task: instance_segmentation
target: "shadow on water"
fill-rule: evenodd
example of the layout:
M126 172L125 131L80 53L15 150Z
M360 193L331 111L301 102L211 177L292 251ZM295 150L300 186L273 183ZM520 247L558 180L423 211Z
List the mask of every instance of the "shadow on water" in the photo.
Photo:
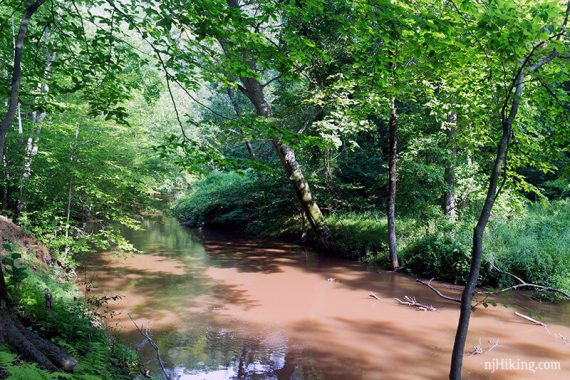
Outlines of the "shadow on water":
M110 322L122 340L133 347L140 347L142 360L160 376L154 352L133 327L126 313L151 329L172 378L193 379L438 379L446 378L457 315L457 305L444 301L406 275L382 271L356 262L319 256L295 244L262 240L252 240L230 232L190 230L181 226L174 219L146 220L143 231L126 230L123 235L142 253L122 258L106 253L94 254L83 261L82 268L97 294L120 294L125 297L109 306L118 314ZM513 355L548 359L564 357L570 349L538 329L512 317L512 313L497 309L474 313L470 340L497 338L506 343L493 351L493 355ZM549 322L568 325L568 305L535 304L521 297L513 301L541 310ZM483 368L483 362L475 358L466 360L466 379L512 379L512 372L497 372L491 376ZM408 294L439 309L436 313L424 313L394 303L393 297L403 298ZM462 288L445 284L437 285L447 293L458 297ZM380 295L380 302L368 297L370 290ZM570 337L570 329L560 325L558 330ZM570 362L567 357L563 365L570 369Z

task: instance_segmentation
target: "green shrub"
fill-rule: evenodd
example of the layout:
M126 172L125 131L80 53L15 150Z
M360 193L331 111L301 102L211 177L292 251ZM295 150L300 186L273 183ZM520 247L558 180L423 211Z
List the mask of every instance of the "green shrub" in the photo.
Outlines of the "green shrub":
M348 212L328 215L327 219L333 243L332 253L345 257L376 264L388 268L390 264L388 257L388 235L386 214L371 212ZM409 245L425 233L433 229L432 224L421 225L411 218L397 218L396 222L399 254L407 251Z
M465 282L470 269L470 246L456 237L451 232L429 235L413 243L405 255L404 264L408 271L416 275L428 278L435 278L439 280L452 282L456 284Z
M176 201L174 208L174 214L181 221L192 226L206 226L247 223L253 219L256 185L252 176L248 174L240 174L235 172L223 173L216 172L195 183L192 192Z
M386 254L387 250L387 228L386 217L381 214L367 213L341 213L339 214L331 214L327 218L332 240L334 244L334 251L341 256L349 258L359 259L369 261L381 261Z
M173 215L182 222L193 227L223 227L227 226L236 227L256 235L280 235L291 233L289 228L293 229L295 233L300 232L302 223L297 208L297 202L287 180L279 176L262 176L249 172L242 173L234 172L214 172L193 184L191 192L175 201L173 207Z

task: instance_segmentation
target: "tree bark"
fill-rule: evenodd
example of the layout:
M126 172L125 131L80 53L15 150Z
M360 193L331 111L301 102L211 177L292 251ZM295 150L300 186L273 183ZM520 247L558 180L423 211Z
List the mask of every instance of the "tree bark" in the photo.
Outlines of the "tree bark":
M388 193L387 216L389 243L389 253L390 259L393 269L399 268L399 264L397 254L397 243L395 219L396 196L397 186L397 107L395 97L392 100L391 112L389 122L389 180Z
M446 187L444 191L443 202L443 208L444 214L448 216L454 222L456 218L455 201L455 175L456 153L456 146L455 139L457 115L455 112L449 114L447 118L445 130L447 142L448 156L445 161L444 181Z
M32 16L44 2L46 0L37 0L32 3L27 2L25 10L19 28L14 51L14 62L12 74L11 87L8 110L6 115L0 124L0 158L3 157L6 137L9 126L13 120L18 108L21 73L21 66L23 55L23 49L25 37L30 20Z

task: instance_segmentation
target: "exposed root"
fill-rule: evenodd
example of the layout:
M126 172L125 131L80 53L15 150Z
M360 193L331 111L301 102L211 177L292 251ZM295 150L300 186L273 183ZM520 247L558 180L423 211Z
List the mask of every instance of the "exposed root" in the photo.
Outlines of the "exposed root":
M423 311L436 311L437 309L430 305L424 304L417 302L415 298L413 297L405 296L403 301L397 298L393 298L401 304L406 305L411 307L415 307Z

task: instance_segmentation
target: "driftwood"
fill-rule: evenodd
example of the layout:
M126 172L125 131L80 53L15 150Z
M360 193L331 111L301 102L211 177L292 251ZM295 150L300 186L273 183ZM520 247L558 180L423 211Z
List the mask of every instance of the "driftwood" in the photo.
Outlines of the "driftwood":
M487 349L484 349L480 337L479 342L479 344L474 346L474 347L469 353L469 355L478 355L482 354L486 352L490 352L491 351L499 345L499 340L498 338L493 342L489 340L489 343L491 343L491 347L490 345Z
M434 279L432 277L432 279L427 282L427 283L419 279L416 279L416 283L417 282L429 288L439 296L444 299L459 303L461 303L461 299L455 298L444 294L440 291L431 285L431 283Z
M165 367L164 363L161 358L159 348L155 341L154 341L150 335L150 331L147 327L146 332L142 330L133 319L130 314L127 314L132 323L133 323L138 331L149 343L152 346L156 353L156 357L159 364L165 377L167 380L171 380L171 379L166 370ZM143 375L148 375L148 373Z
M472 294L486 296L483 300L476 303L474 307L484 302L488 296L502 293L522 288L532 288L541 291L548 291L558 293L564 296L568 299L570 299L570 293L560 289L525 282L523 279L509 272L499 269L492 263L490 263L492 269L509 276L510 276L520 283L509 287L493 291L476 291ZM416 279L417 282L429 288L440 297L452 302L461 303L461 299L446 295L431 285L433 278L427 282L425 282L419 279Z
M373 298L377 300L380 300L380 297L373 292L370 292L369 295L369 297Z
M413 297L405 296L403 301L397 298L393 298L401 304L406 305L411 307L415 307L423 311L433 311L437 310L437 309L430 305L420 303Z
M541 322L523 314L516 312L514 314L519 317L524 319L537 325L544 327L548 334L551 335L551 333L548 327L545 323Z
M525 315L518 312L513 313L517 316L522 318L535 324L545 327L547 327L547 325L542 322L541 322L530 317Z

